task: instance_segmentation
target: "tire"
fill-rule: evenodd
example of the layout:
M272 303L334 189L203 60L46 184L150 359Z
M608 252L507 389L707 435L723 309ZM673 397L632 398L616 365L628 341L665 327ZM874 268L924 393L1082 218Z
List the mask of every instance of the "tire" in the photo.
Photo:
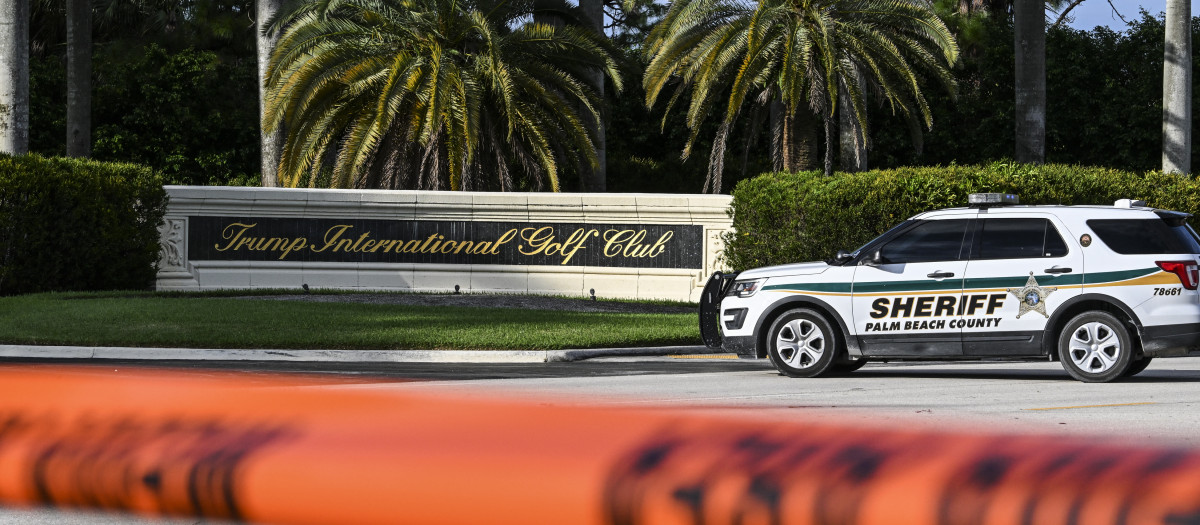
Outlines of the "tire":
M1150 364L1153 358L1149 357L1145 357L1141 359L1132 362L1124 374L1123 377L1131 377L1145 370Z
M868 363L868 360L864 358L853 359L847 358L847 360L839 361L834 363L830 370L830 374L848 374L860 369Z
M777 370L790 377L816 377L830 372L841 350L840 334L819 312L809 309L794 309L784 313L773 322L769 331L767 342L768 356Z
M1130 368L1134 351L1128 331L1121 320L1109 313L1101 311L1091 311L1076 316L1067 323L1058 340L1058 355L1064 369L1075 379L1085 382L1110 382L1121 378Z

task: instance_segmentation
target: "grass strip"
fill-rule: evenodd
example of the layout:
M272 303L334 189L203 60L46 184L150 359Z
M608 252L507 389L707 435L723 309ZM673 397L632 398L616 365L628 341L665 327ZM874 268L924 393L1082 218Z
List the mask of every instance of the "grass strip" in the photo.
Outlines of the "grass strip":
M166 297L147 295L38 294L0 298L0 344L209 348L352 349L522 349L541 350L700 344L695 314L593 313L543 310L442 307L238 299L214 297Z

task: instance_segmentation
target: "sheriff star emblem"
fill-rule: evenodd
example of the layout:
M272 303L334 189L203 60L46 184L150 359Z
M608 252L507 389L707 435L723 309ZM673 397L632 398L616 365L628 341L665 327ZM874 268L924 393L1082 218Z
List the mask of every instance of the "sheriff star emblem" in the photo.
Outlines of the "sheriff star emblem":
M1031 271L1029 277L1025 286L1020 288L1008 288L1007 291L1021 301L1016 319L1031 311L1035 311L1048 318L1045 301L1046 297L1051 293L1057 290L1057 287L1048 288L1040 287Z

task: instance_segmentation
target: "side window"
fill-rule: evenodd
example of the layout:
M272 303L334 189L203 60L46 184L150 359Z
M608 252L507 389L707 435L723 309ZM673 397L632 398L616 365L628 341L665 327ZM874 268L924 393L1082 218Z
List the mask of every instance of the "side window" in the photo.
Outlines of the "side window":
M881 249L881 254L887 263L908 263L959 260L961 250L969 221L965 219L941 220L925 221L885 244Z
M1064 240L1049 220L1037 218L989 218L982 222L976 259L1004 259L1058 257L1067 255L1067 248Z
M1200 253L1200 245L1186 224L1181 223L1176 227L1161 219L1151 218L1149 219L1098 219L1088 220L1087 224L1108 247L1120 254L1169 254Z

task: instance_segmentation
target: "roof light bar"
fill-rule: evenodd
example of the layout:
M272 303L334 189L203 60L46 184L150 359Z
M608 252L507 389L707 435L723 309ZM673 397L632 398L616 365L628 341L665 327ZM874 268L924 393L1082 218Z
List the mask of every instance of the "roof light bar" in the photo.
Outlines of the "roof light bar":
M1019 198L1016 194L994 193L973 193L968 196L968 202L970 207L983 207L1007 205L1014 205L1019 204Z

